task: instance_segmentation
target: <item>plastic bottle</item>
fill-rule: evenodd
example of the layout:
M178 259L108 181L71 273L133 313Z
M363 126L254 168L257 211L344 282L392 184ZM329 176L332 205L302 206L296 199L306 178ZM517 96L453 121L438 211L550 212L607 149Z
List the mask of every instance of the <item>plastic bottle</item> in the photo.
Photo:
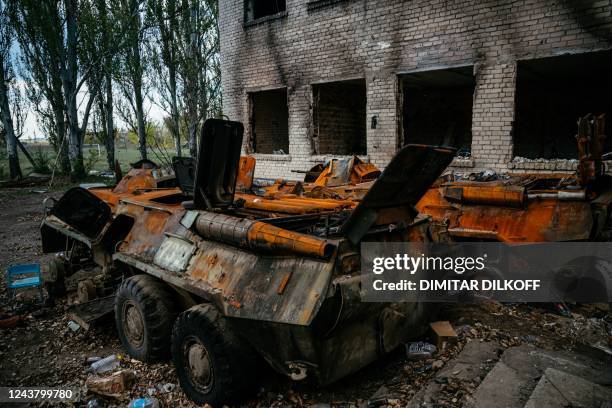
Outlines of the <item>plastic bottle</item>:
M156 398L147 397L145 398L140 398L131 400L128 406L128 408L158 408L160 407L159 402Z
M87 402L87 408L101 408L101 406L98 400L97 399L93 399Z
M92 363L88 371L95 374L106 372L112 370L120 366L121 355L114 354L99 360Z

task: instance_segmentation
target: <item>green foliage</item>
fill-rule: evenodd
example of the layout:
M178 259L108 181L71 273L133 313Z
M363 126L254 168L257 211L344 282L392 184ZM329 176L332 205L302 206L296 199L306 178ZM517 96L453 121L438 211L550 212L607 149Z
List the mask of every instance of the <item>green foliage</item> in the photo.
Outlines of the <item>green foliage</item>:
M52 159L48 153L39 147L39 148L35 150L32 154L33 164L32 170L36 173L46 174L51 173L51 165Z
M85 175L89 174L90 171L94 169L96 165L100 160L100 156L98 155L98 151L93 149L88 149L87 155L84 159L84 163Z

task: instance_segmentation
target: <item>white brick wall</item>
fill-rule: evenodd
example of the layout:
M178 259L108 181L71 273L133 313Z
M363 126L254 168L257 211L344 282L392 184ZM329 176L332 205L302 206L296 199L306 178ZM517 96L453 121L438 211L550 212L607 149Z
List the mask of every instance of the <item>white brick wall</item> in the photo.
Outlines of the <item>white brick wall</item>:
M612 48L612 6L610 1L560 0L508 0L504 1L448 0L347 0L308 13L306 0L288 0L286 17L243 28L243 0L220 0L220 19L222 75L224 111L232 119L248 123L247 91L287 86L288 90L290 147L288 156L270 158L259 155L256 170L257 177L300 179L301 175L290 170L306 170L317 162L320 157L312 157L309 137L311 122L311 83L365 77L367 86L367 157L382 168L396 151L400 131L397 74L464 65L476 65L476 87L473 110L473 137L472 146L474 170L489 168L505 171L512 156L512 133L517 60ZM372 115L379 116L377 129L369 129Z

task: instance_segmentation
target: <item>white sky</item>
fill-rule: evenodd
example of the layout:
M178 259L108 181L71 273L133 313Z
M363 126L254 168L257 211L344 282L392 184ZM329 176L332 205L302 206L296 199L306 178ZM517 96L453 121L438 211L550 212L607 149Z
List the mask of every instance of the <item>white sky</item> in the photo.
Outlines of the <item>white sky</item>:
M24 125L24 130L22 139L35 139L48 138L44 131L39 125L39 119L34 111L30 109ZM152 103L149 97L145 100L144 109L148 120L152 122L161 123L167 113L156 104ZM79 119L82 120L84 109L89 96L85 84L79 95L78 103L80 104L79 115ZM114 118L116 127L120 129L128 129L127 125L123 122L117 113L115 108L115 113ZM21 89L25 89L25 81L20 79L15 82ZM119 97L119 92L115 92L114 98L116 102ZM91 127L93 111L89 119L89 125ZM154 93L150 95L151 99L156 97Z

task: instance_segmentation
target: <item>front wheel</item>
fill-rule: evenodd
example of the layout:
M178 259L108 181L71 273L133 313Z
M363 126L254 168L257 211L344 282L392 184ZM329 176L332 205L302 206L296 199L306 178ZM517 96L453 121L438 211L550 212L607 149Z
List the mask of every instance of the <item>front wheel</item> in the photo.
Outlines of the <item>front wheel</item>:
M119 337L128 354L134 358L146 362L162 360L168 357L170 349L170 342L172 327L177 315L175 303L170 289L166 284L151 276L142 274L130 277L122 282L115 296L115 318Z
M172 336L172 357L182 389L190 399L199 404L209 404L214 407L218 407L236 402L244 398L251 390L252 371L254 356L232 332L227 326L227 322L212 305L204 304L195 306L180 314L175 323Z

